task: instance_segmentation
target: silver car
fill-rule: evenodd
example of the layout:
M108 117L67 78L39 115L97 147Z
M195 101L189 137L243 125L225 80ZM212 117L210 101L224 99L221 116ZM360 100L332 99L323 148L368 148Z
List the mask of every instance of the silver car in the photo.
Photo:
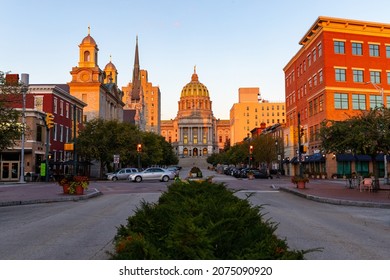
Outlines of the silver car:
M110 180L114 181L119 180L124 180L128 179L128 178L130 174L138 172L138 169L134 168L123 168L116 171L117 172L107 174L107 179Z
M173 180L175 177L175 173L171 171L162 168L154 167L150 167L152 168L148 168L141 172L133 173L128 177L129 180L135 182L141 182L144 180L159 180L164 182L168 182L169 180Z

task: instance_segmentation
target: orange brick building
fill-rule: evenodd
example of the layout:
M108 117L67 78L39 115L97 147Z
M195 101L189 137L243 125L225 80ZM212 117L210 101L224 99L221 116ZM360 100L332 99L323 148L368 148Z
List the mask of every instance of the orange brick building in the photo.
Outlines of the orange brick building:
M390 106L390 24L326 17L319 17L310 28L299 42L302 47L284 67L285 79L286 116L285 145L286 156L296 163L296 152L298 148L298 112L301 118L301 126L304 132L302 143L307 151L302 158L306 169L319 172L326 172L328 176L332 174L349 174L354 171L364 174L372 171L369 162L362 157L351 157L343 155L327 156L321 154L321 144L317 136L321 121L326 119L341 120L378 106ZM383 175L383 162L379 162L380 171ZM291 167L297 171L296 165Z

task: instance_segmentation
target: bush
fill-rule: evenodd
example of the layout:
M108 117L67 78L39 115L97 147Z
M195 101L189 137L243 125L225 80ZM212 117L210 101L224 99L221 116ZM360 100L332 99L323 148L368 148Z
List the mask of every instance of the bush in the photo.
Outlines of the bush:
M150 203L142 202L140 207L136 211L134 216L129 217L127 225L120 225L114 238L115 248L115 253L110 254L112 259L163 259L167 260L174 259L199 259L204 260L223 259L303 259L305 251L290 251L285 240L278 239L274 233L277 227L274 223L263 219L263 215L260 213L261 207L252 207L247 199L243 200L235 196L232 191L227 190L223 183L197 182L174 182L162 196L157 203Z

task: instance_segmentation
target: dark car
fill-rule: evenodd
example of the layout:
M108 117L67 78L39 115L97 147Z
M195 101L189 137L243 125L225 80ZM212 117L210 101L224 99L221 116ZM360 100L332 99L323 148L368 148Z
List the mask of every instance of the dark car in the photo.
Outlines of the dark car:
M270 175L267 171L267 170L252 169L251 171L253 172L255 178L266 179L271 179L273 178L272 175Z

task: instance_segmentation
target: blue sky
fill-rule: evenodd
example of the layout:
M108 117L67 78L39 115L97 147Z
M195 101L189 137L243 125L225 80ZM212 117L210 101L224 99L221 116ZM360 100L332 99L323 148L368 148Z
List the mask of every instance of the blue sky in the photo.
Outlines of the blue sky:
M162 120L176 117L181 90L190 80L195 64L200 82L208 87L215 117L228 120L230 110L233 104L238 102L238 87L259 87L263 98L272 101L284 101L284 77L283 68L300 47L298 42L319 16L328 16L389 23L390 0L373 0L369 1L357 0L300 1L226 0L136 0L117 0L105 1L101 0L69 1L0 0L2 35L0 41L0 70L15 73L30 73L30 83L67 83L71 80L70 72L72 67L77 66L79 55L79 45L88 32L88 26L91 26L91 35L99 46L99 65L102 70L109 61L110 55L118 70L118 83L121 88L131 80L136 36L139 37L140 68L148 71L149 81L160 88L162 96Z

